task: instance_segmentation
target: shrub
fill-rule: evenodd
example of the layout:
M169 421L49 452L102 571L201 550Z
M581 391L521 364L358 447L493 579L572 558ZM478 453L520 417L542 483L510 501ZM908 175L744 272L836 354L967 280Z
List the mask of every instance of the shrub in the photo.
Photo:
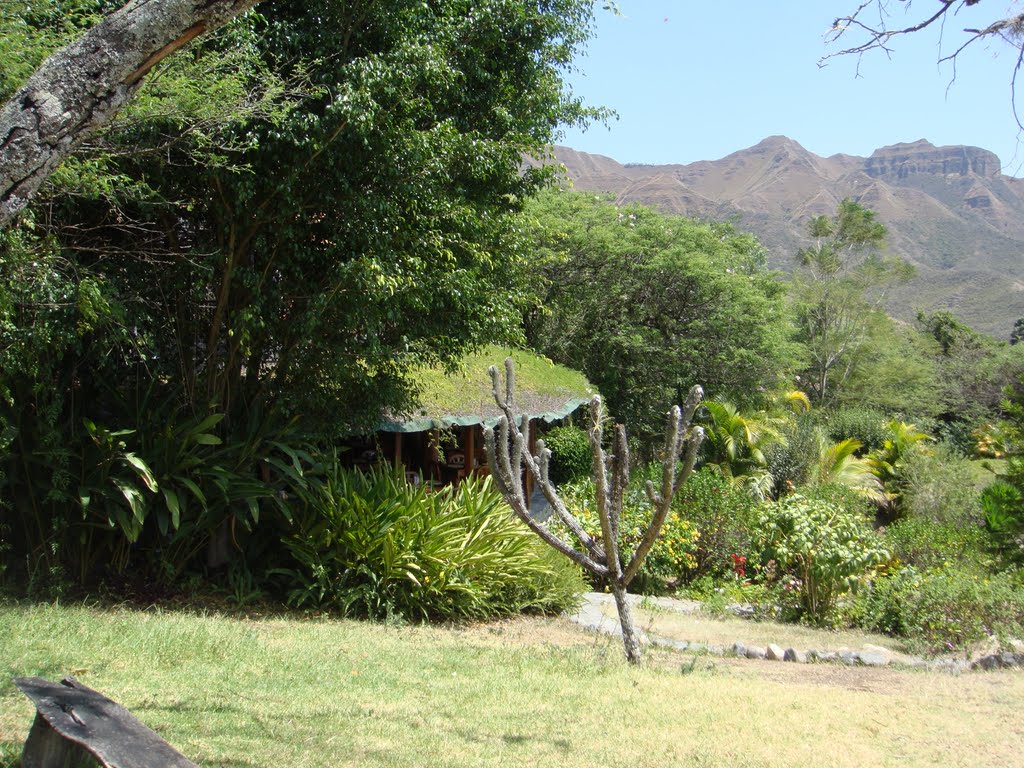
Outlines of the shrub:
M872 500L856 489L847 486L834 484L828 484L809 487L800 488L800 494L807 499L826 502L840 508L845 512L854 514L868 521L873 516L877 507Z
M882 411L869 408L855 407L847 407L824 412L818 417L818 421L823 425L831 442L837 442L850 438L860 441L864 453L881 449L886 441L891 436L887 425L891 418Z
M867 630L900 637L912 637L915 632L914 622L915 618L911 602L919 592L923 579L922 572L913 566L909 565L893 571L883 577L875 579L867 588L859 592L854 603L849 609L847 617L852 624Z
M306 495L295 515L293 531L283 540L297 567L274 571L284 579L292 605L330 607L345 614L384 618L479 618L512 614L528 609L555 613L573 605L584 586L578 570L563 558L556 557L512 514L488 478L470 480L434 493L408 485L396 471L357 472L343 469L330 462L323 481Z
M758 522L758 543L763 565L767 568L772 561L792 594L796 597L801 617L819 625L832 620L839 598L852 591L890 556L862 516L848 512L828 501L793 495L779 502L766 505Z
M692 522L685 519L674 507L633 583L637 592L650 593L664 590L666 582L678 582L695 569L698 533ZM627 492L620 524L620 558L635 550L649 522L652 512L644 490L644 472L638 470ZM561 489L564 501L583 526L587 533L600 541L601 537L600 523L595 501L595 489L591 479L570 484Z
M818 459L820 451L819 429L809 415L803 415L787 423L782 431L782 440L769 444L764 451L767 469L774 481L774 492L776 496L782 496L807 482Z
M897 521L886 530L886 540L896 561L922 569L941 568L949 564L970 562L980 566L987 565L986 549L990 539L979 524L963 524L937 523L922 517L912 517Z
M866 629L908 637L923 650L932 653L966 649L972 644L994 634L1018 635L1024 628L1024 591L1011 573L993 574L958 565L935 571L922 571L909 565L879 580L859 597L857 623Z
M592 453L587 432L583 429L570 425L564 425L552 429L543 435L546 447L551 450L550 475L553 482L558 485L590 477L592 465Z
M733 486L727 479L707 469L703 469L691 475L677 493L673 506L675 513L695 526L698 536L693 554L694 564L688 575L693 579L706 575L725 576L733 572L732 554L747 555L751 549L751 535L758 517L759 503L746 492Z
M977 525L982 519L979 495L969 461L947 445L939 444L930 451L909 451L899 472L900 500L900 512L907 517L925 519L940 524L951 524L963 526Z
M1024 497L1019 479L1013 484L1001 476L982 491L980 503L983 510L986 527L991 534L995 543L1002 554L1011 560L1024 560Z

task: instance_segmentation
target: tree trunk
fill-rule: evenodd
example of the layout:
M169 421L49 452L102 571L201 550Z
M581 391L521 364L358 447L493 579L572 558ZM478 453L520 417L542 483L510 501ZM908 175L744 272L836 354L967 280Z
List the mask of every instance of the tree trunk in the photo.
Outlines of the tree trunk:
M626 588L618 585L615 581L610 579L610 588L614 597L621 628L625 654L628 662L633 665L639 665L642 658L639 637L636 630L632 612L628 597Z
M49 57L27 82L0 110L0 229L7 227L65 156L71 153L81 142L108 124L138 89L146 73L161 60L194 39L214 29L256 4L260 0L130 0L76 41Z

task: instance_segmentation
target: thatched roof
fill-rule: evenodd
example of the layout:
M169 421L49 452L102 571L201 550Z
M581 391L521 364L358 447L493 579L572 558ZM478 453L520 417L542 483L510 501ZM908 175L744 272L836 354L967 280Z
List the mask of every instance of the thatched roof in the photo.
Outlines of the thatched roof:
M501 414L493 399L488 368L493 364L503 371L504 359L512 356L516 369L516 387L514 409L517 414L525 412L532 418L554 421L565 417L590 400L597 391L581 373L568 369L534 353L491 345L463 359L456 373L450 374L439 368L422 369L414 374L419 393L420 406L407 415L386 417L377 428L382 431L412 432L477 424L494 425Z

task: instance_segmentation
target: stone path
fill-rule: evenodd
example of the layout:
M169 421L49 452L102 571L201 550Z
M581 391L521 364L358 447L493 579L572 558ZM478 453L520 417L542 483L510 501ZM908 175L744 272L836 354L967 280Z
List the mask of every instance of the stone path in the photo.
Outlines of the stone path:
M693 642L665 637L640 631L642 642L653 646L712 655L799 663L816 662L842 663L852 666L922 668L958 672L975 669L1021 668L1024 664L1024 644L1014 646L1017 652L996 652L969 659L948 658L927 660L921 657L898 653L883 647L865 644L864 648L829 650L785 648L773 643L766 646L750 645L738 640L729 646ZM614 613L614 600L611 594L586 592L578 609L573 614L565 614L568 619L590 631L620 637L621 629ZM664 610L685 614L698 613L701 609L701 602L663 597L650 597L628 595L631 604L635 609L642 603ZM744 613L743 608L737 607L737 613Z

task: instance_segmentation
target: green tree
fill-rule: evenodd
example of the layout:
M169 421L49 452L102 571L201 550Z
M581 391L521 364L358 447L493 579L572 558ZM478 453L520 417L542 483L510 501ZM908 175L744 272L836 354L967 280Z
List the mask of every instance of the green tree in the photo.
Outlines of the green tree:
M1024 371L1024 348L998 341L975 331L949 312L938 311L930 314L918 313L918 322L925 335L935 340L939 349L933 355L939 386L935 400L936 414L947 436L954 439L965 451L971 449L969 434L983 424L996 422L1001 416L1004 393Z
M891 282L909 276L909 266L901 260L883 257L881 251L886 231L873 212L846 198L832 217L817 216L808 223L808 233L815 243L798 252L793 286L799 339L806 347L809 363L804 373L804 384L819 404L830 405L848 379L868 340L872 320L884 296L884 287Z
M0 227L6 227L23 208L56 167L83 142L104 128L139 89L144 78L158 63L195 38L214 30L253 6L258 0L172 0L155 5L135 0L115 9L101 0L85 13L108 10L87 32L47 58L25 84L6 104L0 105L0 219ZM49 10L44 2L41 10L26 4L20 18L44 15ZM3 22L10 16L7 6L0 8ZM83 8L82 2L72 4L75 11Z
M1024 340L1024 318L1019 318L1015 323L1010 338L1010 344L1015 345Z
M517 212L522 200L545 183L547 171L518 172L521 155L542 152L558 123L584 118L586 111L563 91L560 73L589 32L590 3L568 0L536 8L508 2L477 3L470 15L458 1L427 6L402 0L362 5L325 0L311 4L280 1L265 5L266 19L254 15L235 23L226 35L195 50L184 74L169 63L131 113L102 138L102 173L111 190L82 189L88 174L69 179L74 188L55 190L42 223L87 270L101 262L111 290L131 297L146 334L148 364L169 368L157 374L183 383L193 403L216 401L234 418L259 403L278 403L318 424L327 414L343 414L342 422L369 424L383 403L402 398L408 364L456 359L468 345L515 334L519 301ZM167 108L187 98L208 106L225 88L262 86L268 72L282 90L301 86L301 94L281 94L282 108L277 114L234 114L230 124L210 126L204 113L183 116ZM208 96L168 87L240 50L250 53L250 66L235 78L221 68L203 82Z
M715 399L728 399L739 407L757 406L779 388L793 366L789 322L784 303L784 287L764 265L764 251L753 236L737 233L728 224L706 224L663 214L642 206L618 207L607 200L561 190L545 193L527 208L533 243L536 289L542 301L527 321L527 338L533 346L559 362L584 372L605 396L615 418L630 422L634 435L646 440L659 433L661 425L650 417L683 400L692 382L700 380Z
M893 319L882 312L874 311L866 316L865 339L854 359L842 387L836 392L832 404L839 408L865 408L919 420L937 418L942 412L942 397L945 384L941 379L941 371L935 342L913 326Z
M276 0L232 23L215 36L161 63L119 119L59 170L24 217L25 225L0 245L13 280L29 280L46 263L61 281L57 313L49 293L25 290L9 302L0 348L39 331L26 325L45 315L63 342L46 353L47 375L37 374L33 360L0 371L11 397L5 401L3 432L12 449L1 458L9 481L47 493L36 481L60 478L63 493L72 493L83 416L111 430L162 431L168 412L200 421L212 410L226 415L215 427L226 448L265 433L262 423L299 419L305 436L334 438L343 429L374 424L383 408L411 405L406 372L413 364L454 360L470 345L516 335L520 320L523 201L548 182L549 170L520 171L523 154L538 155L555 139L557 126L592 114L567 92L561 76L590 32L590 0L559 0L549 3L385 0L374 2ZM19 9L22 25L46 48L65 33L62 10L87 6L80 0L53 0L54 13L39 15L37 4ZM43 431L60 469L14 479ZM245 450L243 471L255 474L258 455ZM53 532L52 520L35 508L45 538ZM0 56L12 57L17 48L0 44ZM159 412L144 405L169 401Z

